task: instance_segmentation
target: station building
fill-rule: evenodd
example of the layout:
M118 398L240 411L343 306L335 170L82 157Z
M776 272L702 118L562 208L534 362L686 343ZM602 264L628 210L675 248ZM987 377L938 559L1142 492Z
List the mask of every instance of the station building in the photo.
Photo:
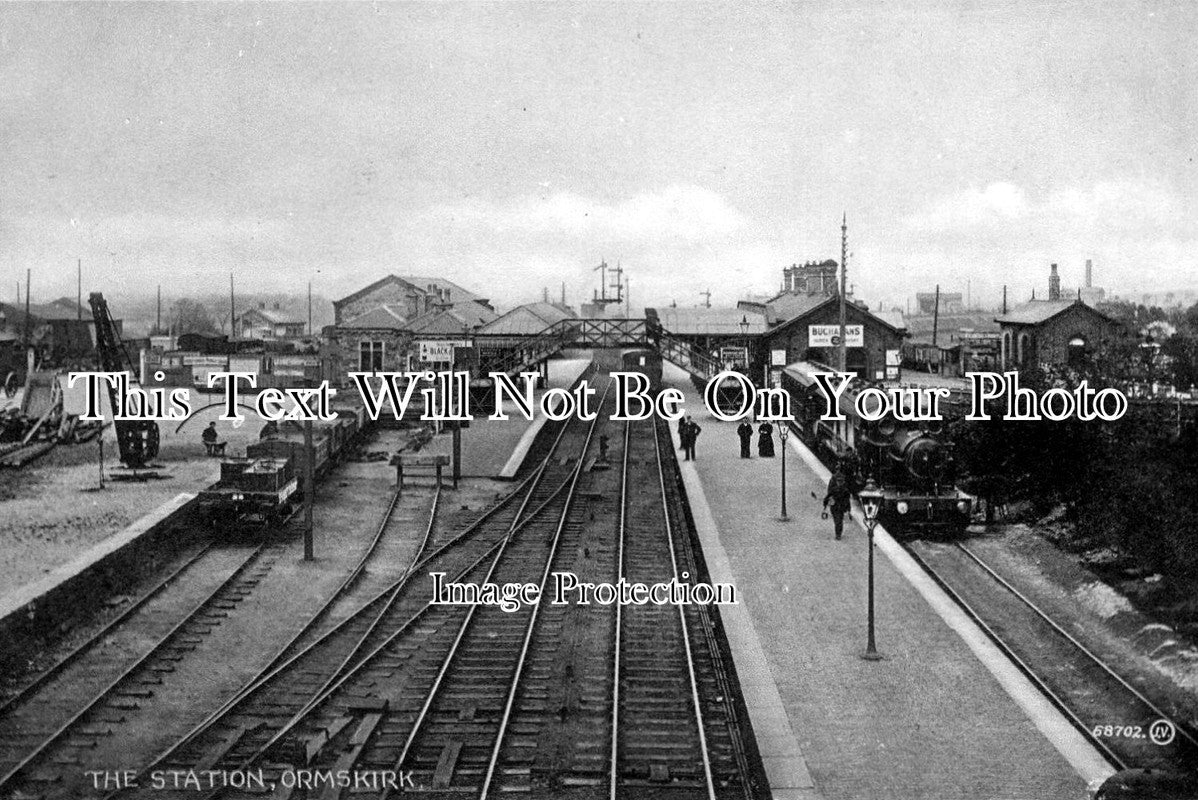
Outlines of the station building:
M268 341L298 339L304 337L306 330L305 320L295 318L280 310L278 302L268 309L265 302L260 302L258 306L247 310L238 315L237 326L237 336L241 338Z
M424 368L448 369L451 364L454 347L462 348L477 330L498 318L489 300L445 279L420 276L389 275L333 303L336 323L323 329L322 372L334 385L348 386L348 373L358 371L408 371Z
M1085 302L1080 291L1072 298L1062 296L1057 264L1051 264L1047 300L1034 298L995 319L1000 327L1000 361L1003 369L1043 365L1051 367L1079 366L1115 344L1128 333L1123 325Z
M771 368L771 382L775 370L798 361L818 362L835 366L838 360L839 316L839 298L833 297L816 298L805 308L773 326L762 337L761 351ZM900 315L871 313L863 304L850 301L845 304L846 330L846 371L868 380L898 379L902 344L906 331Z

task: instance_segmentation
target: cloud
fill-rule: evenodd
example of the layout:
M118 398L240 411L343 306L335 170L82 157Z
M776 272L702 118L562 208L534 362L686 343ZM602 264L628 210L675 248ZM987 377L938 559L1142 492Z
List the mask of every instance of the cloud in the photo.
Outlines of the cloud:
M695 242L709 241L734 234L746 225L744 216L713 191L690 185L675 185L656 192L638 194L617 203L607 203L570 192L560 192L546 196L523 196L500 202L470 200L435 206L426 214L428 222L457 230L482 229L496 233L577 238L623 242L665 237Z
M1009 183L1000 182L991 184L982 190L972 189L956 193L935 202L925 209L905 219L906 227L914 231L927 232L940 232L962 227L990 227L1026 217L1029 207L1025 193L1019 187Z
M1009 182L994 182L982 189L963 190L936 200L904 220L905 228L916 233L989 232L1007 230L1017 226L1025 231L1059 230L1067 234L1086 229L1104 230L1133 230L1183 223L1183 213L1176 198L1161 187L1130 181L1097 182L1089 187L1067 187L1048 194L1038 200L1030 198L1024 189Z

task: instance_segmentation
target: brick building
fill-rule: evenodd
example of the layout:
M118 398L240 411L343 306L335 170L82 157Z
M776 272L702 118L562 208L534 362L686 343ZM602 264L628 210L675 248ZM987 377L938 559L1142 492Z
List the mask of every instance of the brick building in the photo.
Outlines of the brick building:
M471 292L448 280L423 276L406 276L388 275L383 278L344 298L334 301L335 325L340 325L384 307L392 318L407 321L439 308L450 308L456 305L469 302L477 303L492 310L489 300Z
M1128 334L1122 324L1087 304L1079 291L1075 299L1063 299L1058 265L1054 263L1049 266L1048 300L1031 300L995 319L1000 327L1000 342L999 361L1003 368L1015 368L1042 365L1057 367L1081 365ZM1091 279L1091 264L1087 261L1087 286Z
M1048 300L1033 300L995 319L1000 327L1000 362L1004 369L1038 365L1063 366L1077 366L1113 344L1127 333L1121 324L1078 299L1052 299Z
M389 275L350 295L334 302L335 324L323 329L322 370L326 378L339 385L348 385L347 373L355 371L406 371L424 366L419 360L420 342L430 340L463 339L497 317L488 300L444 279L427 277Z
M780 323L763 335L764 350L772 359L775 352L784 351L786 364L802 361L814 361L835 366L838 360L838 349L834 339L839 335L839 303L837 297L829 297ZM887 367L892 367L889 377L896 378L902 342L907 333L897 318L889 320L873 313L863 306L849 301L846 305L846 328L847 332L846 369L862 378L881 379L888 377Z

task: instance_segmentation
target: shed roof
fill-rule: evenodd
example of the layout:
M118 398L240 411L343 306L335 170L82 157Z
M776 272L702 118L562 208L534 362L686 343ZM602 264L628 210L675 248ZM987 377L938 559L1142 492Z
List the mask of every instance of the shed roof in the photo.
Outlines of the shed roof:
M1038 325L1074 307L1078 307L1088 312L1099 316L1113 323L1118 324L1118 322L1077 298L1065 300L1032 300L995 319L999 324L1014 325Z
M527 335L536 334L556 323L573 316L560 308L549 303L535 302L516 307L483 326L478 332L488 334L513 335Z
M663 329L677 335L758 335L767 331L765 316L752 310L737 308L656 308L655 310ZM747 330L742 330L742 324L746 320L748 324Z

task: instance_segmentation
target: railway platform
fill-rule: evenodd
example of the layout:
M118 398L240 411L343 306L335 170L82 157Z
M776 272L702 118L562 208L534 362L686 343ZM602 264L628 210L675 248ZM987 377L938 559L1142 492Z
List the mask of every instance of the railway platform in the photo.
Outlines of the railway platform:
M467 477L513 479L528 453L537 435L547 420L538 408L535 418L530 421L509 412L509 420L489 420L491 408L473 408L475 419L470 428L462 432L462 476ZM571 388L581 377L591 362L586 359L550 359L546 388ZM437 454L451 454L451 435L445 434L437 437L425 448L426 452ZM543 389L535 392L538 401L543 393Z
M878 647L885 660L860 659L866 643L866 532L847 520L843 540L834 540L831 522L819 519L827 477L826 471L791 436L787 458L788 522L780 522L780 458L758 458L755 433L752 460L740 459L736 424L713 419L685 375L667 366L664 380L685 393L687 411L701 427L695 462L680 461L681 472L712 579L736 584L742 605L720 609L774 798L1084 798L1089 784L1110 774L1109 767L1046 703L1020 684L1018 675L947 610L935 608L899 556L880 546L875 555Z

